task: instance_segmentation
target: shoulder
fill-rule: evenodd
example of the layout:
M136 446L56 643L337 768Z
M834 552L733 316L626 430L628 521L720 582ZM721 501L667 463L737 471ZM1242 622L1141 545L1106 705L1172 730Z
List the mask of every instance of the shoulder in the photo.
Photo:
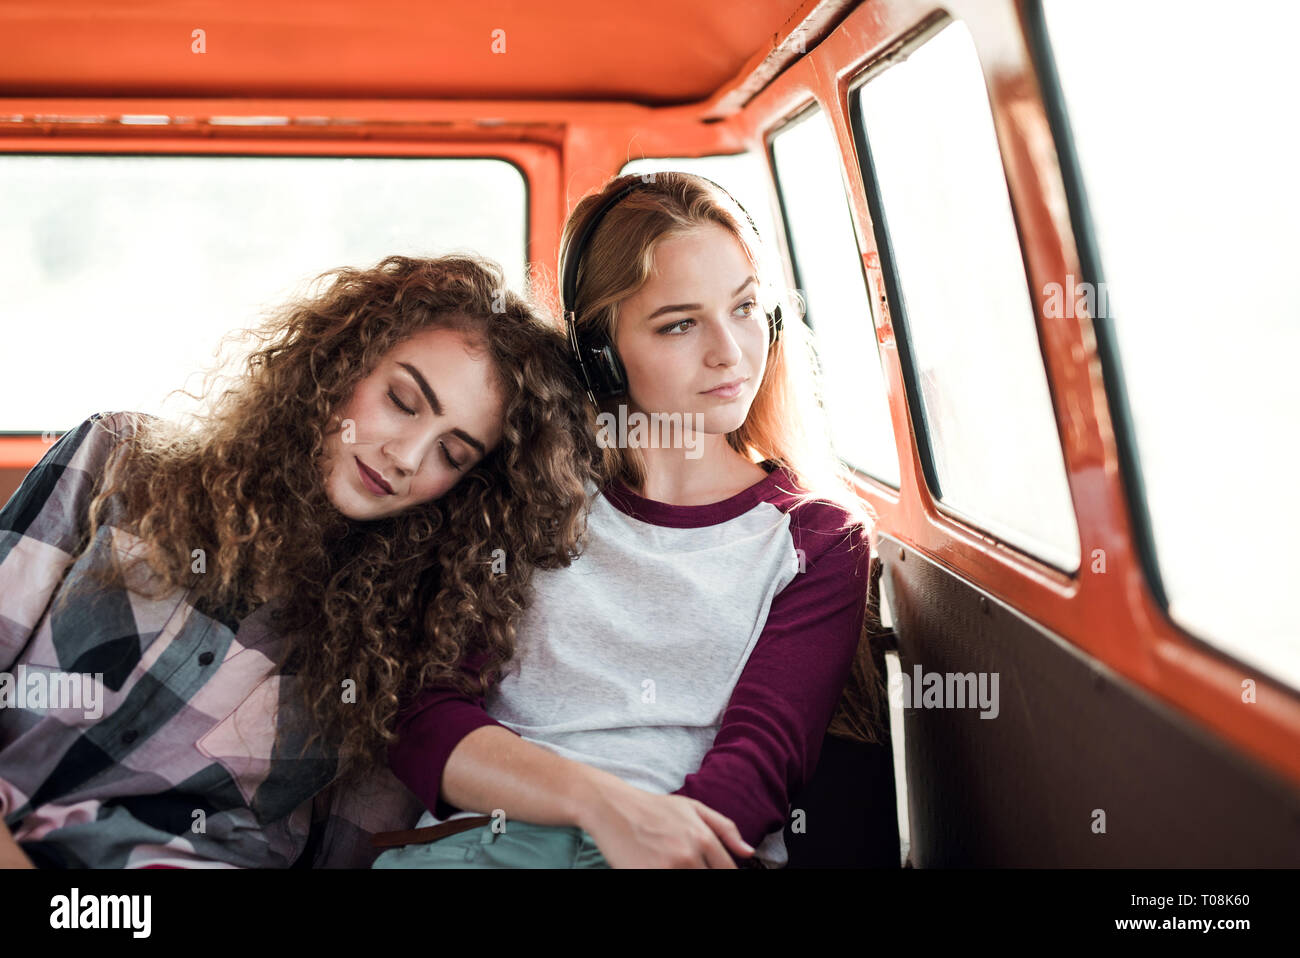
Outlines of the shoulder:
M96 413L87 418L84 423L94 423L98 429L119 438L132 435L151 424L158 421L158 417L151 414L137 411L108 411Z
M4 507L3 531L19 533L66 550L72 547L86 518L88 505L104 474L114 450L123 436L128 435L147 418L146 414L123 412L101 412L93 414L63 434L32 468Z
M105 411L92 414L63 436L58 445L67 447L64 462L71 462L73 458L79 459L87 466L97 465L101 467L113 449L159 419L151 414L134 411Z
M100 479L109 469L123 443L138 432L143 426L158 418L149 414L129 411L96 412L63 434L31 471L33 479L51 492L56 488L66 489L69 494L79 494L93 485L97 486Z
M787 468L778 467L773 473L772 492L767 501L788 517L791 539L804 569L833 567L839 574L848 574L865 580L870 548L870 529L866 511L854 511L841 502L809 492Z
M70 449L110 447L118 441L134 434L157 417L147 413L128 411L105 411L93 413L76 426L66 432L60 439L58 445Z

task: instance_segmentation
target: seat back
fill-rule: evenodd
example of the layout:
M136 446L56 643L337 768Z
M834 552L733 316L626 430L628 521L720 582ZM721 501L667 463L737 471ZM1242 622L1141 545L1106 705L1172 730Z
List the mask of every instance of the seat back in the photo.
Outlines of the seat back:
M887 703L882 701L880 723L884 733L880 742L868 743L852 738L842 702L823 741L818 765L811 779L791 799L792 818L787 821L784 837L789 856L788 868L900 868L900 844L892 741ZM880 580L882 567L874 553L871 559L867 608L867 638L876 672L883 682L886 652L894 647L893 631L882 626L880 618Z

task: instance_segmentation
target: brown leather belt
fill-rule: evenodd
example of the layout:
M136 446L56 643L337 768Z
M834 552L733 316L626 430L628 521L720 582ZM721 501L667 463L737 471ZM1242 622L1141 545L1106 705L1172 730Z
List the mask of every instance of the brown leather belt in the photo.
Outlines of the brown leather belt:
M459 832L489 824L493 819L489 816L476 816L455 819L433 826L407 830L380 832L372 836L372 845L376 847L395 847L411 844L428 843Z

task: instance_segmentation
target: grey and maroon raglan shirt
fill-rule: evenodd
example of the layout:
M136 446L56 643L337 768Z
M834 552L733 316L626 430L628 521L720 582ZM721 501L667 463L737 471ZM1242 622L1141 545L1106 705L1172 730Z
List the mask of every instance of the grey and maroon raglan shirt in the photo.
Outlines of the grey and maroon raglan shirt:
M822 499L809 500L791 472L779 466L756 484L718 503L684 507L645 499L618 482L591 494L586 548L567 568L535 572L527 609L518 624L516 653L501 680L481 699L444 688L427 688L401 714L390 768L429 808L420 825L492 811L458 810L441 799L440 784L446 760L463 736L483 725L497 725L565 757L608 771L649 792L692 797L732 819L766 866L782 867L788 859L782 835L792 795L812 776L832 714L849 676L864 616L868 576L868 531L841 507Z

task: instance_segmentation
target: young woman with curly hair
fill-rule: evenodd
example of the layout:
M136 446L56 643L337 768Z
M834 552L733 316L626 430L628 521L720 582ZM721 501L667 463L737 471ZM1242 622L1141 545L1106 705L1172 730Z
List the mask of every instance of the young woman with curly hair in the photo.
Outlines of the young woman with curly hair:
M95 414L57 441L0 512L0 701L0 857L56 867L367 865L370 831L410 825L420 808L383 765L399 703L430 682L482 690L459 666L469 652L490 661L506 661L532 568L563 566L577 552L585 486L598 453L581 428L586 416L561 335L505 285L499 266L469 255L426 259L392 256L368 270L336 269L320 292L287 306L263 327L240 375L188 426L130 411Z
M832 449L817 395L814 359L804 323L782 322L771 286L764 282L760 238L747 213L716 183L680 172L617 178L576 206L561 238L561 295L576 357L595 401L610 481L592 494L583 553L571 566L537 573L518 632L516 657L485 697L432 686L403 714L390 766L430 808L416 832L377 839L398 846L378 857L374 867L782 867L788 860L783 838L792 798L812 776L831 720L860 741L876 741L883 689L867 642L869 516Z

